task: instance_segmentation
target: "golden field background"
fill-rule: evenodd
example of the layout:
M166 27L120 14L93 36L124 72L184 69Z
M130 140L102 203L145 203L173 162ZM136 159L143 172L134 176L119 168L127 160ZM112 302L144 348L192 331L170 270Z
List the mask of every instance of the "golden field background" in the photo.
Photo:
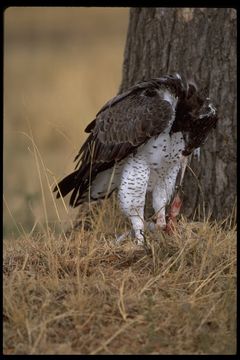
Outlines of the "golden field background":
M51 225L57 220L56 213L45 175L49 176L49 181L52 185L55 178L60 179L74 168L73 160L85 137L84 128L94 117L101 106L117 93L120 84L124 49L128 22L128 8L100 8L92 7L66 8L28 7L16 8L12 7L7 9L4 15L4 196L8 207L17 223L22 225L26 231L31 230L35 222L42 223L44 218L40 181L31 141L26 135L30 135L29 123L32 129L34 141L44 161L45 169L40 166L42 181L46 199L48 221ZM16 232L16 226L4 204L4 228L6 236ZM66 219L66 212L59 200L58 210L62 219ZM70 216L74 217L74 211L70 210Z

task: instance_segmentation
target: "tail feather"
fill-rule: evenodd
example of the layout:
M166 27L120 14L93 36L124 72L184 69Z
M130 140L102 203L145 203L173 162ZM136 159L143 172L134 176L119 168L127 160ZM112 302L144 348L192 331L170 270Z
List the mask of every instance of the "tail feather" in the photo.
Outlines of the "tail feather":
M58 199L61 195L63 197L73 190L76 186L76 178L79 171L77 170L72 173L59 182L57 186L56 185L53 191L55 192L58 191L57 195L56 196Z
M88 189L90 184L95 178L97 174L93 171L92 175L90 169L89 165L85 165L87 166L83 166L79 169L74 171L74 172L62 179L54 189L53 192L57 191L56 198L59 198L60 196L65 197L68 193L72 192L69 202L70 206L74 207L78 206L81 202L81 199L83 195Z
M56 197L59 198L60 196L65 197L68 193L72 192L69 203L71 207L75 207L77 206L86 200L84 196L95 179L98 174L112 167L114 162L105 163L91 164L87 163L84 165L81 164L80 168L74 171L74 172L62 179L54 189L53 192L57 192ZM97 193L97 199L99 196Z

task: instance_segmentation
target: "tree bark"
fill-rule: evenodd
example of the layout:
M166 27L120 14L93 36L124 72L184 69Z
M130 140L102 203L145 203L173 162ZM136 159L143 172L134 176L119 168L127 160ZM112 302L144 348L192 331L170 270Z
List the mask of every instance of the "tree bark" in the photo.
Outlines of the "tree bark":
M232 9L188 8L132 8L130 12L130 18L124 57L122 83L120 87L120 92L126 89L138 81L171 73L177 72L195 81L199 88L203 87L209 89L209 96L218 109L219 119L217 129L212 131L201 151L200 162L192 157L191 166L195 176L188 169L184 181L184 204L183 211L186 216L193 216L198 205L204 205L206 214L211 213L212 217L219 220L227 216L231 212L236 201L236 66L236 10Z

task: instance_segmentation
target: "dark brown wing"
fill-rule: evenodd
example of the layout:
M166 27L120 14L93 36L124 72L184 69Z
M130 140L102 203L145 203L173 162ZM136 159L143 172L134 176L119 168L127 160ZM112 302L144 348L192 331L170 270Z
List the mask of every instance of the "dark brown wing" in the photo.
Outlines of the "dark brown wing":
M152 137L158 135L168 127L174 114L174 110L170 102L163 99L163 90L160 90L155 81L141 83L125 93L117 96L108 102L99 112L95 120L89 124L86 131L91 133L84 143L75 159L79 161L76 166L76 171L61 181L55 191L60 190L56 196L59 197L60 193L64 196L73 189L73 191L70 201L70 205L77 206L81 196L87 189L98 173L107 169L113 166L115 162L119 162L124 158L135 151L135 149Z

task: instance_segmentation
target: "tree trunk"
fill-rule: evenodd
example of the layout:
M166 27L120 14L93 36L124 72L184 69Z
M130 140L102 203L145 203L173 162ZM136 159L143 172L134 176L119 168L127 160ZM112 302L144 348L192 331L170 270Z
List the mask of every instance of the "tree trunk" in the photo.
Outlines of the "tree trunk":
M188 216L192 216L199 204L204 204L206 214L210 212L215 219L222 219L232 211L236 196L236 55L236 13L235 9L185 8L131 8L130 13L130 18L124 57L122 85L121 83L120 92L140 80L156 77L169 73L177 72L195 80L199 88L206 87L209 91L209 96L218 109L219 119L217 129L212 131L201 151L200 162L192 157L191 166L195 176L188 169L184 181L184 203L183 212Z

